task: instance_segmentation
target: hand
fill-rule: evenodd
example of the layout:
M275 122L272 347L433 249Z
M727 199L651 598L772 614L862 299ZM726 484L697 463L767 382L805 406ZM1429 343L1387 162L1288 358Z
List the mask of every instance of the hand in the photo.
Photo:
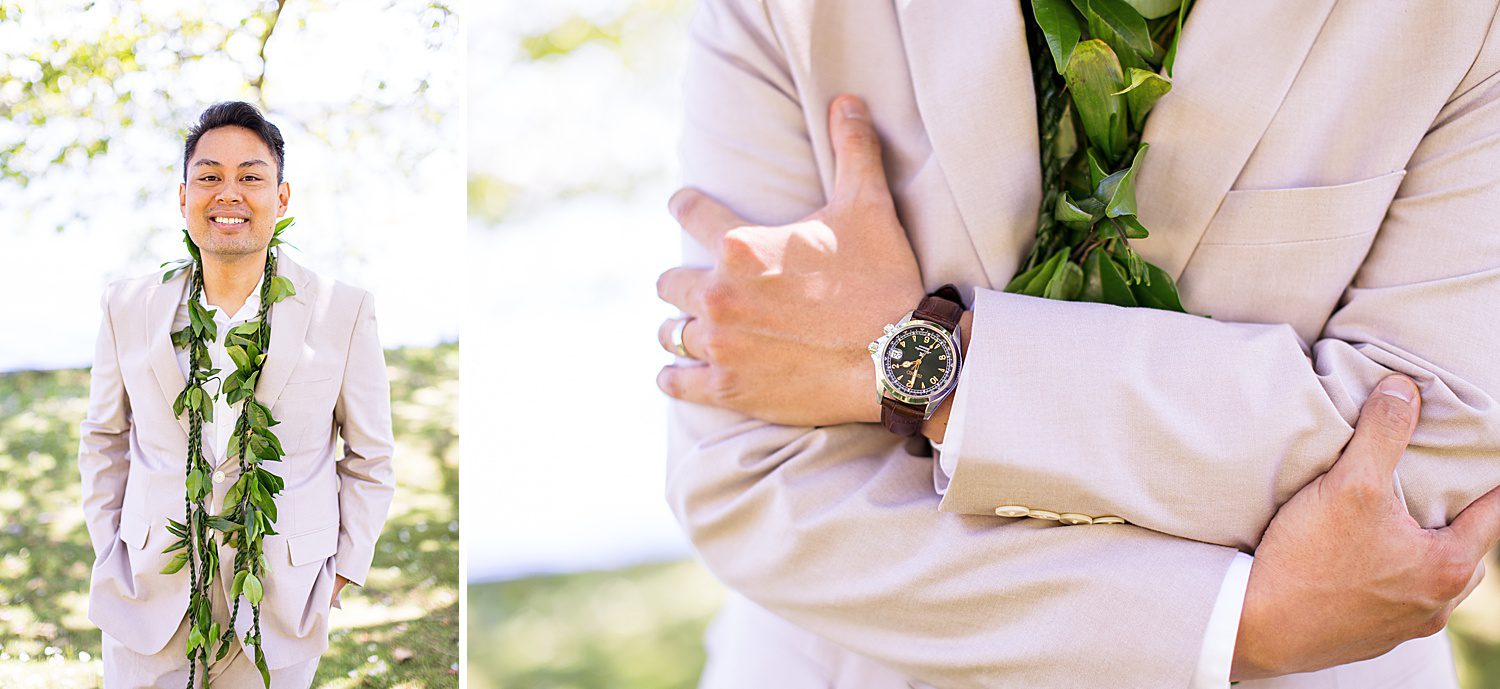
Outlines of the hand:
M330 597L329 608L333 607L334 602L338 600L341 591L350 581L341 575L336 575L336 579L331 598Z
M1375 657L1408 640L1440 632L1452 610L1477 586L1484 573L1482 558L1500 539L1500 489L1493 490L1470 504L1447 528L1422 529L1395 495L1394 472L1419 417L1420 401L1415 384L1399 374L1384 379L1364 405L1354 435L1334 467L1298 492L1275 516L1255 554L1236 643L1232 677L1243 680L1310 671Z
M879 142L866 108L859 99L843 95L830 106L830 131L835 153L835 183L829 204L798 223L775 227L755 227L715 200L691 188L677 192L668 204L683 228L716 256L714 269L672 268L658 278L658 294L692 318L682 333L685 348L702 366L665 366L658 376L658 386L674 398L735 410L766 421L799 426L879 421L880 407L875 392L875 371L866 346L882 335L882 328L916 306L924 293L916 259L897 216L884 173ZM669 352L668 337L678 320L663 322L658 337Z

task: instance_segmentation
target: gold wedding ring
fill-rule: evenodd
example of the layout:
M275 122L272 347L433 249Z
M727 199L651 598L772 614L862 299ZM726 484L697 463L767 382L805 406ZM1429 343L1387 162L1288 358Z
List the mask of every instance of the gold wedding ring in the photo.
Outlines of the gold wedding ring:
M679 357L692 359L693 358L686 349L683 337L686 326L695 317L687 316L678 321L670 334L669 342L673 352Z

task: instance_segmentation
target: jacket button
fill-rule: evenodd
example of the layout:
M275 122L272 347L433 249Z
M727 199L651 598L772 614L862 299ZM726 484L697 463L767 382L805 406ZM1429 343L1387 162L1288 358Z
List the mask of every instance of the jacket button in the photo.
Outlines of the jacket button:
M1101 516L1093 518L1092 523L1097 525L1100 524L1125 524L1126 520L1117 516Z
M1060 515L1054 512L1043 510L1031 509L1026 516L1037 519L1056 521L1060 519Z
M215 484L220 484L224 482L226 475L223 470L216 470L212 475L212 479Z
M1086 515L1074 513L1063 513L1059 515L1059 519L1063 524L1072 525L1084 525L1093 523L1093 519Z
M995 511L997 516L1012 518L1016 518L1028 516L1029 508L1025 506L1013 505L997 507Z

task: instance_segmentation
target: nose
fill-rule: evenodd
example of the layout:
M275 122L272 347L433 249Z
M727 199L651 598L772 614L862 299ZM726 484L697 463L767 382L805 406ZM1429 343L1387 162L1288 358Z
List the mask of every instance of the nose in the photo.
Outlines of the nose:
M215 197L216 204L235 204L239 203L242 197L238 185L235 181L231 180L221 185Z

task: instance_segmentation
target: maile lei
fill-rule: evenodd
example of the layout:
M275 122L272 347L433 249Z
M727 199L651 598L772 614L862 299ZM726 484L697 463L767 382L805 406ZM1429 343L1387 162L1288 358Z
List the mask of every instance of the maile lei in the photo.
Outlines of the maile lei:
M275 534L273 526L278 514L275 498L283 489L283 479L263 467L263 462L279 461L285 452L271 427L277 424L269 409L253 397L272 341L268 316L271 306L296 293L291 281L276 274L277 257L274 248L283 243L279 236L294 222L290 217L278 222L268 247L257 318L227 331L224 344L236 370L219 380L220 369L211 368L208 344L219 338L212 312L199 302L204 289L202 259L198 248L184 230L184 237L191 259L168 262L178 264L163 275L163 283L189 270L189 325L171 336L174 346L189 353L189 374L186 386L172 405L175 415L188 414L189 429L186 468L186 523L169 520L167 530L177 538L163 552L179 551L161 572L172 575L187 565L192 586L188 610L190 629L186 647L189 664L188 689L193 689L195 673L201 668L203 688L209 687L208 670L211 663L223 658L232 647L241 594L249 601L253 622L243 642L269 689L270 676L261 643L260 617L266 562L262 537ZM244 403L224 458L238 458L239 478L225 493L221 513L210 516L205 502L212 489L209 466L203 455L202 424L212 420L214 401L221 393L230 405ZM219 566L219 546L234 548L234 576L229 595L231 616L227 630L212 619L210 590ZM219 381L217 392L209 393L209 381Z
M1182 26L1192 0L1031 0L1028 33L1037 98L1043 197L1036 240L1024 268L1007 286L1005 291L1049 298L1184 311L1171 276L1136 253L1129 241L1149 235L1136 216L1136 175L1149 146L1140 141L1147 113L1171 87L1169 80Z

